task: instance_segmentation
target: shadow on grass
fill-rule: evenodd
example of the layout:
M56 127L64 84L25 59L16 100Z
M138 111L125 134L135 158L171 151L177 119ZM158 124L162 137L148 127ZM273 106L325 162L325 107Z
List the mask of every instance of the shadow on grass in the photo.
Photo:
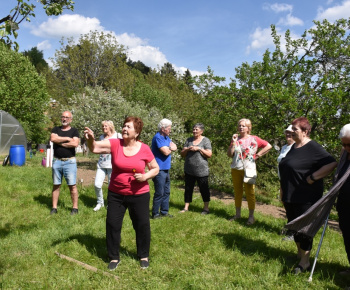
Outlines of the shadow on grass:
M41 203L40 204L46 205L50 210L52 207L52 196L38 195L38 196L33 197L34 201ZM62 200L61 202L59 199L58 207L62 208L66 208L66 205L64 201ZM72 206L73 205L70 205L70 209Z
M9 223L7 223L3 226L5 227L0 228L0 239L3 239L15 230L19 232L26 232L37 228L37 225L35 224L25 225L21 225Z
M102 260L107 263L110 261L107 254L106 243L106 238L95 237L95 236L83 234L77 234L69 237L65 239L53 241L52 246L55 246L60 244L69 242L73 240L75 240L80 244L86 248L92 255L96 255ZM135 252L131 252L125 249L124 247L120 246L120 254L123 255L132 257L137 260L137 253Z
M296 266L299 261L298 259L291 259L297 252L292 252L272 247L263 241L252 238L248 238L242 235L235 233L215 233L222 241L226 248L238 251L246 256L257 254L265 260L280 260L283 267L283 269L280 274L285 275L289 274L291 270ZM341 265L335 263L320 261L318 261L315 268L313 279L328 281L333 281L338 286L343 288L350 280L339 276L337 273L343 269ZM309 278L310 272L306 272L304 276ZM311 265L314 263L313 258L310 259Z
M92 208L90 207L95 207L97 203L97 201L96 197L92 197L86 194L79 194L79 200L86 206ZM107 204L106 201L105 204Z

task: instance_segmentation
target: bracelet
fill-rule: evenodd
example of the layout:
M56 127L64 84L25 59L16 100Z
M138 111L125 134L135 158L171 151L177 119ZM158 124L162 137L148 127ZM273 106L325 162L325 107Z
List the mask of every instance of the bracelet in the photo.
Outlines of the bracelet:
M316 180L313 176L313 174L311 174L310 177L311 180L315 182Z

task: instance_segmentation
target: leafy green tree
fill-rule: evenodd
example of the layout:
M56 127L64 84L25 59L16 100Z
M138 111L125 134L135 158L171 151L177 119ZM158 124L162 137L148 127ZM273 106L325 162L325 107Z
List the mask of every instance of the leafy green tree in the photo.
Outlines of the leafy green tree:
M334 153L338 151L339 143L336 137L341 126L348 122L350 110L349 97L350 85L350 38L349 33L350 19L341 19L333 23L315 21L315 27L307 31L298 39L292 39L288 30L285 35L286 48L282 48L280 37L277 33L275 27L271 26L275 47L273 53L268 50L264 53L262 61L256 61L251 64L244 63L236 69L236 74L228 86L222 86L217 82L218 78L209 74L202 76L196 85L208 103L205 115L209 117L215 141L219 145L227 146L231 136L236 131L237 121L241 118L248 118L252 120L253 132L275 145L280 146L284 143L283 131L294 118L305 116L311 121L313 129L312 137Z
M61 48L55 52L55 56L52 60L53 64L53 70L54 76L52 80L55 83L60 82L62 86L62 95L58 96L59 92L56 93L57 98L65 98L70 96L74 93L83 92L86 86L96 87L101 86L106 89L112 88L124 92L128 90L132 85L134 77L126 63L126 56L124 47L118 43L116 39L112 34L102 32L92 31L88 34L82 35L76 44L72 37L68 39L66 44L63 38L61 42Z
M151 71L151 68L147 66L142 62L140 61L136 61L136 62L129 59L127 63L128 65L129 66L136 69L140 71L141 73L146 75L147 74Z
M122 124L126 116L136 116L141 117L144 123L144 127L141 136L141 140L149 146L153 137L157 130L157 126L160 120L164 118L168 118L173 121L172 132L172 139L179 144L184 144L185 138L184 132L185 132L184 126L182 120L176 114L172 113L164 115L155 107L147 108L137 103L129 101L122 97L121 93L113 89L108 91L104 90L102 87L96 86L95 88L87 87L82 95L76 94L72 96L69 102L69 107L64 108L72 111L74 115L74 126L78 128L82 132L85 126L91 128L97 136L102 133L101 128L101 122L104 120L112 120L114 123L117 131L120 132Z
M193 85L194 81L191 73L189 70L190 69L187 69L182 77L182 79L186 84L192 91L194 90Z
M19 47L18 43L12 40L12 36L15 40L18 35L17 30L19 29L19 25L23 20L30 21L30 17L35 17L34 11L36 7L33 0L17 0L17 5L12 9L8 15L0 19L0 40L4 43L9 47L13 46L16 51L18 51ZM43 5L43 8L48 16L54 15L55 16L62 14L64 9L68 9L73 11L74 7L74 1L70 0L39 0L38 2Z
M37 47L34 47L27 51L25 50L23 53L24 56L28 57L28 58L35 67L38 73L44 73L46 72L48 68L48 64L45 60L44 58L43 51L38 50Z
M161 67L160 71L161 75L170 75L174 77L176 77L177 74L171 63L167 62L168 63L163 63L165 64Z
M0 109L9 113L19 120L25 131L28 140L39 143L47 140L48 136L48 132L43 129L47 127L48 120L45 114L49 103L49 97L46 90L46 86L44 77L39 75L34 67L29 60L20 53L11 50L1 42L0 45Z

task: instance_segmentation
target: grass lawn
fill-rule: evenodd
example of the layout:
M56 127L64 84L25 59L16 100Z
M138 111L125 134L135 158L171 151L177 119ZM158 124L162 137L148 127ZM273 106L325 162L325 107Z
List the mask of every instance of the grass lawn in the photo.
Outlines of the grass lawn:
M136 256L135 235L129 216L125 216L122 233L121 252L121 263L112 274L118 276L117 280L112 277L103 275L102 271L107 271L108 262L105 243L105 224L106 208L96 212L92 210L96 202L93 186L79 187L79 215L70 216L71 202L68 187L63 184L57 214L53 216L49 215L51 207L51 169L40 167L40 156L36 156L21 167L0 167L0 289L191 289L339 289L350 285L350 281L336 274L348 265L341 234L330 229L327 230L313 278L313 282L307 282L309 273L294 276L291 272L296 265L295 261L286 258L295 254L295 245L291 242L282 242L279 233L286 221L256 213L256 223L249 227L245 225L246 218L238 222L230 222L226 219L234 213L233 206L225 205L219 200L210 202L211 213L206 216L200 215L202 204L200 196L196 195L188 213L178 213L183 207L183 190L172 185L170 212L176 217L151 220L151 231L152 235L150 259L150 267L146 270L141 270ZM77 264L58 257L57 252L102 270L96 273ZM320 236L319 232L315 240L312 254L314 258ZM243 216L248 216L247 210L243 210ZM153 195L153 182L150 183Z

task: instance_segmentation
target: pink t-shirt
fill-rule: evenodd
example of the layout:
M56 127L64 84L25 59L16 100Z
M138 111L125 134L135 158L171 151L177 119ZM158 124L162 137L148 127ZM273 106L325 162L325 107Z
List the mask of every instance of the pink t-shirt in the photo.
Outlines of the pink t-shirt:
M237 143L239 143L235 145L235 150L233 158L231 165L231 168L241 170L243 170L244 167L250 169L256 168L255 160L256 156L256 152L257 152L259 148L263 148L269 144L268 142L254 135L250 135L249 137L242 139L238 139ZM244 166L242 165L244 161Z
M139 152L132 156L125 156L123 149L124 140L120 139L108 139L111 145L112 167L112 171L110 183L108 189L113 192L123 195L136 195L145 193L149 191L149 185L147 181L143 182L138 182L134 177L134 173L145 173L145 166L155 158L149 147L142 142Z

